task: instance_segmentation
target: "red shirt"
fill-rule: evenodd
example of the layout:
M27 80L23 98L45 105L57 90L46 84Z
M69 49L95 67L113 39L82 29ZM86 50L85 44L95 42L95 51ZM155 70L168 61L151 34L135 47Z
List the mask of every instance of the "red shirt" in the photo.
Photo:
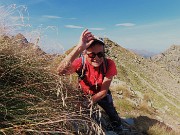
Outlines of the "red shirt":
M84 79L79 82L84 93L87 94L92 94L90 95L98 93L101 89L102 84L103 80L103 70L102 66L105 65L102 63L98 68L94 68L91 64L90 65L88 61L85 61L86 66L85 75ZM107 59L108 66L107 69L105 76L106 78L107 76L107 78L112 76L117 75L117 71L115 63L111 59ZM77 72L82 69L82 58L78 58L73 61L72 65L76 72Z

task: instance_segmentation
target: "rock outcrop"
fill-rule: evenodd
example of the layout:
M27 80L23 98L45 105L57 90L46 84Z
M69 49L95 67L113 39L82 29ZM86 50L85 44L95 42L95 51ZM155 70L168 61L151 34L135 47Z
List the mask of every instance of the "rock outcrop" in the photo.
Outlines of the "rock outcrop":
M180 79L180 45L172 45L171 47L164 52L160 54L156 55L152 57L151 56L151 60L155 62L156 63L162 67L160 68L164 68L165 69L177 77L179 77Z

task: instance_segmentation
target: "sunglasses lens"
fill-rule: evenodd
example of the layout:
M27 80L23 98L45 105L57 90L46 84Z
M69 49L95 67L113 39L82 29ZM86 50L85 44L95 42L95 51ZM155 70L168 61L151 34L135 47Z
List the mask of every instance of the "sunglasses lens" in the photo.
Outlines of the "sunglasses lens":
M90 53L87 55L91 58L95 58L96 56L96 54L94 53Z
M98 54L97 52L97 55L99 58L104 57L104 53L103 52L99 52Z
M88 54L87 53L88 57L93 58L97 57L95 56L97 55L99 58L104 57L104 53L102 52L100 52L96 54L94 52Z

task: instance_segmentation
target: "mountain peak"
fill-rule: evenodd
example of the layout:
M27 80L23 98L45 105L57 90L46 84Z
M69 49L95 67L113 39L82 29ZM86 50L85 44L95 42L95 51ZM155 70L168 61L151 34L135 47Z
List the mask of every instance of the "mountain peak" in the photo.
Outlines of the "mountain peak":
M162 67L169 71L176 76L180 76L180 68L179 70L180 64L180 45L172 45L172 46L162 53L157 55L153 56L151 59Z

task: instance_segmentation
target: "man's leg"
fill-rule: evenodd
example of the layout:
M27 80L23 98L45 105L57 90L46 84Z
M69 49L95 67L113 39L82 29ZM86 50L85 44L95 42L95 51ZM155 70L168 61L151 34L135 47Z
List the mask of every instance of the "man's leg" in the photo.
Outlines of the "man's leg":
M112 96L110 92L109 92L106 97L105 97L99 101L97 102L99 106L101 106L105 111L109 117L111 121L114 126L120 126L121 124L121 118L119 117L117 112L113 104Z

